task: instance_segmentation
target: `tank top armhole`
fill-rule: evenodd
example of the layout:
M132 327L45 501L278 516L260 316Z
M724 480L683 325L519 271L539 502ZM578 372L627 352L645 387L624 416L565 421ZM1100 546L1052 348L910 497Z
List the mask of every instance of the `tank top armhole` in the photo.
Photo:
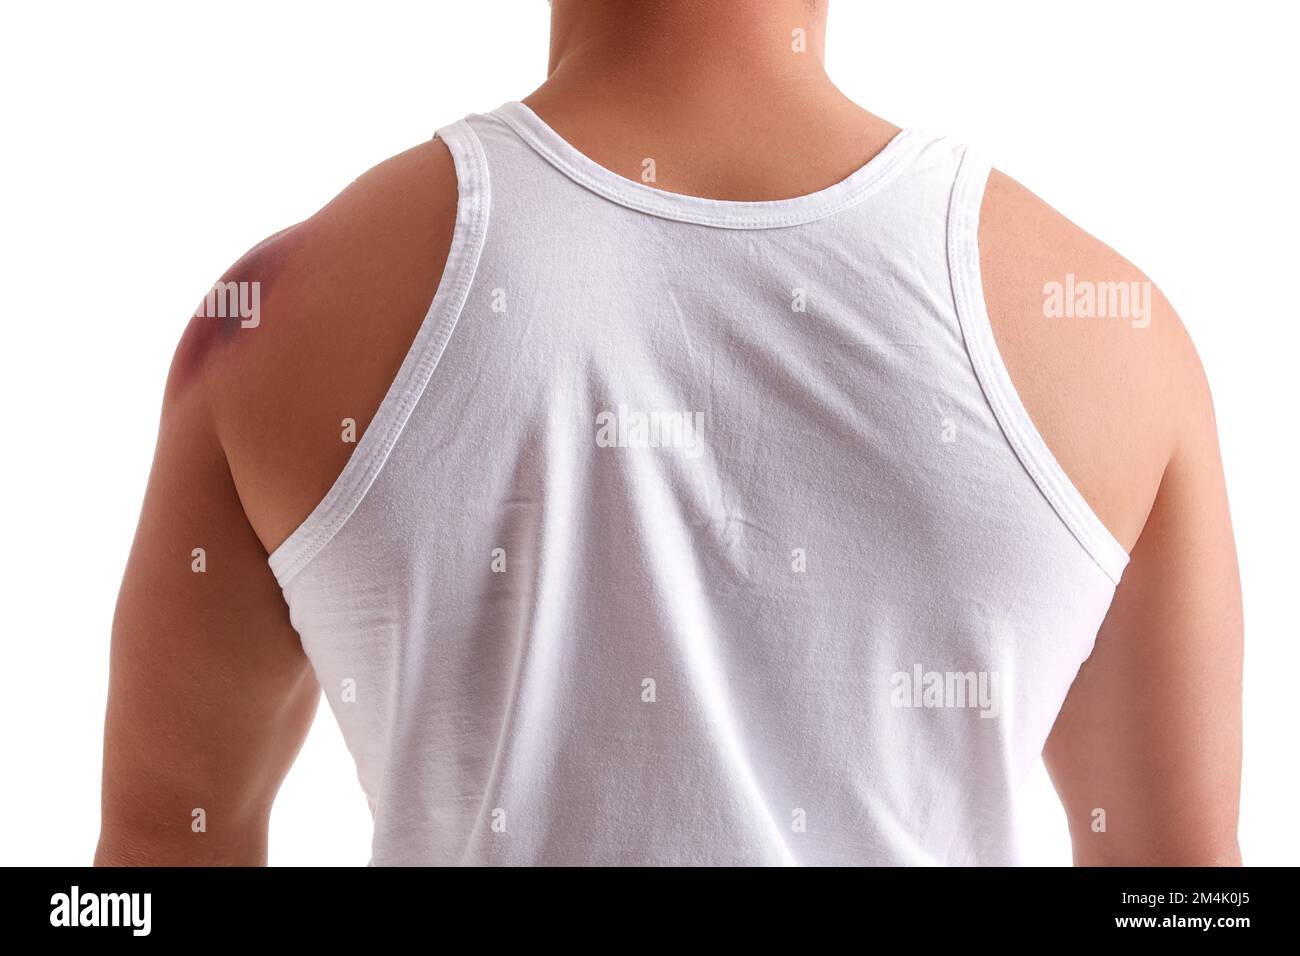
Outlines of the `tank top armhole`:
M952 192L948 220L948 256L954 302L962 336L978 382L1012 450L1067 528L1111 581L1117 586L1130 556L1088 504L1049 449L1018 395L994 338L983 289L978 237L981 208L992 166L969 147L963 151Z
M486 233L490 202L488 166L482 145L468 121L462 120L438 130L434 136L444 142L453 158L458 194L452 240L434 298L392 384L341 473L311 513L269 557L267 561L282 588L320 553L351 517L380 472L425 389L456 326L474 278Z

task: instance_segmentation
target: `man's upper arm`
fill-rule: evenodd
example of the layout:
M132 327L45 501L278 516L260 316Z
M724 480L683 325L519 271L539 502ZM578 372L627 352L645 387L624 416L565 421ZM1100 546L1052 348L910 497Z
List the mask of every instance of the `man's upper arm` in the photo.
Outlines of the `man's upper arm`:
M221 283L258 289L257 317L195 317L181 339L169 378L154 463L114 622L105 751L100 862L177 863L263 862L270 805L311 723L320 693L267 557L320 502L356 445L343 440L342 424L350 418L360 438L405 357L437 288L456 222L457 190L454 166L446 145L434 139L392 158L364 174L313 216L257 245L222 277ZM196 813L207 831L195 832Z
M1237 834L1241 761L1242 616L1237 564L1212 418L1206 409L1204 421L1192 423L1168 464L1152 510L1089 660L1082 667L1046 747L1045 758L1069 816L1076 863L1106 865L1215 865L1240 863ZM1104 811L1105 831L1093 828L1097 811Z
M270 804L310 725L320 694L261 543L246 519L213 424L203 386L167 398L153 465L113 624L110 687L106 719L101 834L95 861L102 864L256 864L264 862Z
M1236 836L1241 754L1242 617L1236 559L1211 399L1201 365L1177 314L1138 270L1003 175L994 173L984 204L980 237L986 297L999 346L1022 400L1059 462L1131 557L1091 656L1080 670L1045 749L1046 763L1067 811L1077 864L1213 864L1239 861ZM1152 292L1150 316L1048 318L1043 309L1048 283L1065 284L1069 275L1079 283L1136 283Z

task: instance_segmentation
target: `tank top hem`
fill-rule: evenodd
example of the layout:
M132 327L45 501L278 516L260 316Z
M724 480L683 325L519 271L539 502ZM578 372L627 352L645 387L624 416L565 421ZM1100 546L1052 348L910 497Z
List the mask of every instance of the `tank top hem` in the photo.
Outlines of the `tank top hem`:
M949 220L949 257L954 299L963 338L980 386L997 420L1019 460L1068 529L1112 582L1118 584L1130 556L1098 517L1056 459L1025 409L995 342L983 292L978 240L980 212L991 167L976 151L965 149L954 184Z
M434 371L453 332L473 282L486 235L490 204L490 191L487 158L475 132L465 119L438 130L434 135L445 143L454 161L458 193L456 218L451 245L436 293L396 377L346 465L317 507L267 559L282 588L330 542L355 511L386 462Z
M503 123L540 156L580 186L615 203L649 215L711 227L731 229L763 229L791 227L819 220L851 208L888 185L923 148L930 137L919 129L902 129L882 150L846 178L824 189L792 198L763 201L724 200L670 192L628 179L598 164L563 139L523 102L511 101L486 115Z

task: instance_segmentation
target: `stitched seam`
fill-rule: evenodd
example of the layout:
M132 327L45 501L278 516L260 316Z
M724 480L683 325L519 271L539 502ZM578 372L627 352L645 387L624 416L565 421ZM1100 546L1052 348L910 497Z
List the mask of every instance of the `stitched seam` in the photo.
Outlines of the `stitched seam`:
M892 141L885 149L896 148L860 183L856 183L843 199L782 216L760 214L746 215L710 214L692 211L678 205L679 199L709 202L726 202L664 192L653 201L630 195L627 188L639 185L629 180L624 183L605 183L591 173L578 167L538 137L534 131L506 112L493 113L529 146L561 172L581 185L614 203L657 217L722 228L779 228L803 224L834 215L860 203L893 180L924 145L920 137L909 131L898 134L906 139ZM816 199L817 193L795 199Z
M282 588L316 557L351 518L383 468L425 390L460 317L475 276L486 233L490 202L486 157L475 132L464 120L439 132L454 158L458 180L457 222L443 275L453 282L445 287L440 283L406 359L410 366L403 365L365 434L328 493L308 517L268 559ZM378 422L382 431L374 431Z
M1003 433L1020 462L1059 517L1100 570L1117 586L1129 558L1057 464L1053 471L1047 462L1056 462L1024 410L1011 400L1015 386L1000 373L990 353L997 348L990 325L979 317L976 295L983 295L971 286L978 273L978 206L973 206L976 177L971 173L973 158L968 149L962 156L954 186L949 217L949 253L954 302L967 351L981 388Z

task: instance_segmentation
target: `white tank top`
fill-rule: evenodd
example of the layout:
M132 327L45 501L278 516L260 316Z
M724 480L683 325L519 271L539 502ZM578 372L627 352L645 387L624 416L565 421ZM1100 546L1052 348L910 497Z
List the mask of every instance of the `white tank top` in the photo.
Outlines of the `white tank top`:
M1014 864L1016 797L1093 642L1128 557L1060 468L1025 412L996 349L982 295L976 225L989 167L958 143L906 130L847 180L807 196L771 202L730 202L673 194L616 175L580 154L523 104L512 103L439 130L454 159L460 192L453 242L437 294L397 378L336 483L310 516L270 558L303 644L349 746L374 817L373 864Z

